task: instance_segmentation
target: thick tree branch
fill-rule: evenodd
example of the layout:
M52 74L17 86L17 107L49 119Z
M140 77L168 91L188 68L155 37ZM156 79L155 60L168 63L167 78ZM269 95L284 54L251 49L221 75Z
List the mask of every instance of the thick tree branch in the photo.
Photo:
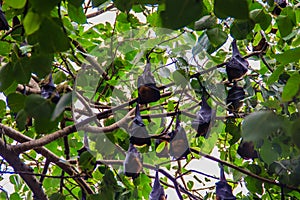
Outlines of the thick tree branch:
M18 171L28 173L32 173L33 170L22 162L19 157L19 155L15 153L12 149L10 145L4 143L4 142L1 138L0 141L0 154L9 164L15 170L13 171ZM19 174L31 190L33 193L35 198L40 200L44 200L48 199L38 180L37 180L35 176L21 173L22 174Z
M71 176L74 176L78 174L78 172L66 161L64 161L48 150L43 147L39 147L34 149L35 151L45 157L46 159L55 164L68 174ZM23 143L24 142L32 141L32 139L17 131L0 123L0 133L5 135L15 140L15 141ZM73 180L88 194L93 194L94 192L93 191L85 181L83 178L77 178Z
M57 139L68 135L77 131L75 125L73 125L64 128L53 133L40 138L39 139L31 140L30 141L19 144L12 147L15 152L18 153L24 152L28 150L43 146Z

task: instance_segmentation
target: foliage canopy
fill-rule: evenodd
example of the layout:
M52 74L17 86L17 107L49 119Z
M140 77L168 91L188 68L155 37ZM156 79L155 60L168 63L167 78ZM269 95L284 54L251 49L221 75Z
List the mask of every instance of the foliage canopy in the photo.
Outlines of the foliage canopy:
M5 96L0 102L0 166L1 174L9 174L9 180L15 189L8 194L0 185L0 199L157 199L165 195L162 189L172 189L179 199L211 199L224 197L221 191L224 187L229 194L241 184L246 193L239 191L234 194L239 199L276 199L283 198L300 199L300 115L300 70L300 2L296 0L287 1L281 0L164 0L160 1L148 0L4 0L0 14L0 91ZM213 177L191 164L201 158L209 159L220 164L221 172L220 177ZM111 22L99 23L93 19L107 14ZM223 166L226 173L232 175L227 184L223 172ZM219 153L217 158L210 155L215 148ZM220 179L216 186L210 182Z

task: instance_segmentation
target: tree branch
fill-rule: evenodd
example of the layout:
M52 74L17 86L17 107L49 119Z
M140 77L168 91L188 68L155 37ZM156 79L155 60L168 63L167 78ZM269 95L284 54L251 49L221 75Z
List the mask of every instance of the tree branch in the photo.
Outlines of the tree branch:
M45 148L43 147L39 147L33 150L45 157L46 159L55 164L68 174L71 176L78 174L78 173L68 162L63 160ZM15 140L15 141L23 143L24 142L32 141L32 139L17 131L0 123L0 133L5 135ZM73 180L88 194L93 194L94 192L93 191L85 181L83 178L77 178Z
M115 7L113 3L112 5L109 6L104 9L102 9L92 13L86 15L86 18L92 18L102 14L105 13L105 12L110 10L114 8Z
M19 157L12 149L10 145L4 143L4 142L1 138L0 141L0 154L9 164L14 170L15 171L21 171L27 173L32 173L33 170L22 162ZM38 180L37 180L35 176L27 174L19 174L28 186L33 193L35 198L41 200L46 200L48 199Z
M197 154L206 158L214 161L227 166L236 170L239 171L244 174L252 177L263 182L268 183L282 187L282 186L288 189L294 190L298 192L300 192L300 189L296 187L287 185L285 185L276 180L273 180L265 178L251 172L237 166L227 162L219 159L212 156L199 151L195 149L191 148L191 150L192 152Z

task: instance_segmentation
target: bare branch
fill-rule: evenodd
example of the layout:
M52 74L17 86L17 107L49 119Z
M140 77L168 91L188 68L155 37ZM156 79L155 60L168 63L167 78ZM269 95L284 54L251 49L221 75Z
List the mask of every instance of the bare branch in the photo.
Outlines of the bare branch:
M19 157L19 155L15 153L12 149L10 145L4 143L4 142L1 138L0 141L0 155L10 164L15 171L20 171L28 173L32 173L33 170L22 162ZM41 200L46 200L48 199L38 180L37 180L35 176L27 174L19 174L31 190L33 193L35 198Z
M55 164L68 174L71 176L78 174L78 173L68 162L63 160L45 148L43 147L39 147L34 150L43 156L51 162ZM17 131L0 123L0 133L5 135L15 140L15 141L23 143L24 142L32 141L32 139ZM88 194L93 194L94 192L93 191L85 181L83 178L77 178L73 180Z

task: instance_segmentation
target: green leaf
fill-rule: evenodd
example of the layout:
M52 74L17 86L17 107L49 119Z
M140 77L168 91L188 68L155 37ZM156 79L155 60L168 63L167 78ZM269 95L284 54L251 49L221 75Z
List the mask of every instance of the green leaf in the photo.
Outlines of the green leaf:
M254 27L255 24L254 23L252 20L235 20L232 24L230 28L230 33L235 39L240 40L245 39L250 32L251 32Z
M27 117L28 117L24 109L21 109L18 113L16 117L17 129L18 127L19 131L21 131L25 130L27 121Z
M205 51L210 54L211 53L212 53L216 50L210 42L206 33L203 33L198 39L198 40L195 46L194 47L193 46L192 53L194 56L200 53L200 52Z
M156 151L157 153L161 153L164 149L167 144L166 142L162 142L157 146Z
M29 58L28 57L24 57L20 59L19 59L12 63L13 67L14 75L15 79L18 83L25 84L29 82L31 75L31 71L30 67L31 67L29 62Z
M89 151L83 151L85 152L81 153L78 161L79 162L79 166L82 171L88 172L92 172L94 170L96 162L96 157Z
M188 181L187 184L188 189L191 190L192 190L193 186L194 186L194 182L192 181Z
M267 84L269 85L273 83L279 79L279 77L282 73L284 69L284 67L285 66L281 65L277 67L273 72L269 78L268 77Z
M42 21L42 17L37 13L30 11L26 14L26 15L24 19L23 25L24 25L25 32L28 36L29 35L37 31L40 27Z
M259 141L267 138L273 134L273 133L279 129L284 127L284 120L280 117L270 111L258 111L260 112L256 112L252 113L246 117L242 123L242 138L246 141Z
M82 6L77 7L72 4L69 3L68 6L68 12L70 19L80 24L82 24L86 23L86 16L85 14Z
M207 35L209 39L211 44L216 48L218 48L222 46L226 41L228 36L226 32L223 31L219 28L211 28L213 29L208 29L206 32Z
M54 104L38 95L32 94L27 97L25 101L25 105L24 109L26 113L29 117L33 117L35 120L35 130L39 133L46 133L51 130L57 125L57 121L51 121L51 117L54 109Z
M39 30L38 33L39 42L42 50L45 52L50 53L55 53L65 51L69 49L70 45L69 40L67 36L60 25L61 23L59 19L57 18L44 18Z
M167 28L174 29L178 29L188 25L194 21L195 21L206 14L207 12L206 8L202 1L188 0L183 1L181 0L166 0L165 9L165 10L160 13L161 15L163 26Z
M160 13L155 13L157 12L153 13L152 13L147 16L147 21L151 26L156 27L162 27L162 20L159 14Z
M291 137L292 135L292 140L294 144L296 144L299 149L300 147L300 133L299 135L300 129L300 118L299 118L294 121L293 122L291 125L290 132Z
M15 193L10 194L10 200L22 200L22 199L19 194L18 192L13 192Z
M114 3L117 8L121 11L123 12L130 11L130 8L131 10L133 4L134 4L133 0L125 0L127 1L121 0L114 0Z
M24 7L26 3L26 0L6 0L5 3L6 4L11 7L16 9L20 9Z
M0 55L5 56L6 56L10 53L12 45L10 43L2 41L0 41Z
M248 190L252 193L255 193L262 194L263 192L262 182L250 176L246 176L248 177L245 177L246 186Z
M277 151L276 151L272 145L272 143L268 140L264 140L264 142L261 148L260 147L260 152L259 154L261 158L265 163L269 165L278 159L279 155Z
M1 66L0 73L0 91L2 92L11 86L15 79L14 80L14 75L13 68L11 64L12 63L9 63L7 64L2 67Z
M82 7L82 5L84 2L84 0L68 0L68 3L74 5L76 7Z
M70 92L68 93L63 95L60 99L55 108L54 112L53 112L51 120L53 121L54 120L64 111L65 107L71 104L72 100L72 93Z
M37 75L39 76L37 77L43 77L47 75L51 72L52 63L53 59L53 54L38 54L34 53L30 58L30 63L31 71Z
M294 24L293 26L293 24L291 20L288 16L284 15L279 15L277 18L277 23L279 31L282 37L284 37L288 35L292 32Z
M8 105L11 110L11 111L16 113L20 111L20 110L24 108L24 104L26 96L22 94L18 93L12 93L7 96L7 101Z
M102 4L108 0L92 0L92 7L97 7L101 5Z
M250 18L256 23L260 24L260 25L263 30L265 30L270 26L272 18L269 14L265 13L265 10L263 9L255 9L250 12Z
M274 56L276 60L280 62L280 63L284 65L289 63L296 62L300 60L300 47L292 49L290 49L284 52L285 53L277 54Z
M177 70L173 72L172 75L173 80L177 86L181 86L183 88L188 84L187 75L185 71L183 70Z
M3 118L5 116L6 112L6 105L5 101L1 100L0 101L0 118Z
M53 194L48 198L51 200L65 200L66 198L63 194L59 193L55 193Z
M298 94L300 87L300 74L297 72L296 72L289 78L286 84L283 89L282 96L282 101L286 102L292 100L293 97Z
M40 117L44 118L48 116L51 116L52 113L49 101L41 97L40 95L32 94L27 97L25 101L25 106L24 108L27 114L32 117L36 118L40 118Z
M197 21L195 23L195 30L203 30L207 29L212 28L217 25L217 18L214 16L208 15L206 15L204 16Z
M51 1L47 0L29 0L29 1L31 4L34 11L46 16L47 15L48 15L53 8L59 4L61 0L49 0Z
M248 19L249 17L249 10L247 0L215 0L214 3L214 12L217 17L222 19L226 19L228 17L232 17L238 19Z

